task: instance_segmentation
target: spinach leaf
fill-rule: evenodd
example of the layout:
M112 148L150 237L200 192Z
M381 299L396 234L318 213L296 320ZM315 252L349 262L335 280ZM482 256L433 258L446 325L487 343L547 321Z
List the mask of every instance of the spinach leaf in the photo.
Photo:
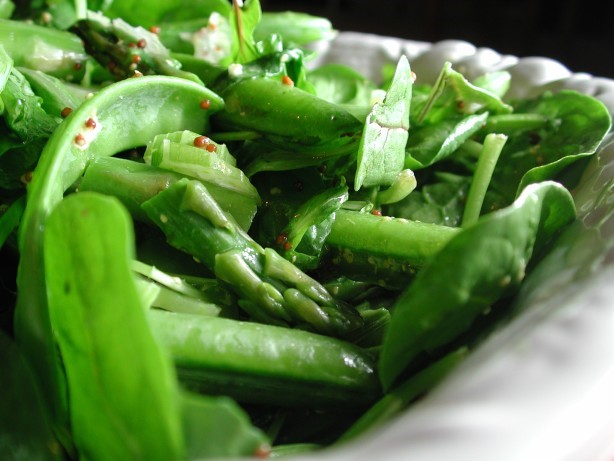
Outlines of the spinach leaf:
M460 226L462 216L467 193L471 179L470 177L442 173L437 175L436 180L430 183L424 184L420 189L413 192L402 201L384 207L382 211L386 215L398 217L417 221L454 227Z
M321 66L309 73L309 80L314 86L318 97L331 102L341 104L358 104L368 106L371 101L371 93L378 88L373 82L355 70L347 66L335 63L331 63L326 65Z
M4 110L3 116L7 126L25 143L30 142L38 138L48 138L61 120L46 113L42 107L42 100L33 92L31 87L21 72L14 68L12 68L5 85L4 89L0 94Z
M262 14L259 0L247 0L244 4L237 1L233 1L233 7L230 16L231 35L233 36L231 53L234 58L234 62L241 64L251 61L259 57L259 53L253 36Z
M181 397L182 411L182 421L186 444L186 459L196 459L229 457L262 456L266 455L270 449L266 436L262 432L252 425L248 416L234 400L226 397L214 397L188 392L183 392Z
M0 407L0 458L5 460L22 461L58 461L62 459L60 446L54 437L49 418L34 377L18 347L9 336L0 330L0 381L0 387L3 393L3 401Z
M475 134L482 128L488 117L488 113L465 116L456 115L443 120L436 124L424 124L420 126L410 128L408 141L406 147L405 168L418 169L427 167L446 158L455 152L461 145Z
M130 264L134 256L134 239L131 220L127 211L116 199L88 192L69 196L58 204L48 219L44 239L47 290L49 295L49 311L67 379L70 417L75 446L84 459L99 460L137 459L146 460L180 459L183 447L176 383L171 362L158 346L151 332Z
M524 277L527 266L533 254L543 247L560 229L575 218L575 208L570 193L558 183L544 182L526 188L513 205L483 217L475 224L460 230L417 276L414 282L399 298L393 308L393 314L383 344L379 362L380 378L385 388L389 388L406 368L415 364L422 354L432 352L444 346L467 330L478 317L489 310L495 301L512 293Z
M543 128L535 130L512 130L507 133L509 137L493 176L493 187L511 202L518 193L529 184L555 178L564 168L582 158L593 154L611 128L611 116L602 102L587 95L571 90L565 90L555 93L546 93L536 99L515 103L514 112L518 114L538 114L546 117L548 121Z

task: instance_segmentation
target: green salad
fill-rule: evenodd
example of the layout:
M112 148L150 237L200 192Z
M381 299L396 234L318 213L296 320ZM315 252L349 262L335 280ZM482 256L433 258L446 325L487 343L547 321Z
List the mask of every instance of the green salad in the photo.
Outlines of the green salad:
M0 458L11 460L190 460L226 457L280 457L340 446L392 420L435 386L489 334L509 319L511 303L526 277L561 232L578 220L571 189L611 128L611 116L600 100L573 90L546 92L534 99L514 100L506 97L512 77L508 71L491 72L470 80L446 61L436 81L422 81L405 56L382 70L378 82L341 63L314 65L315 43L334 39L336 32L328 19L295 12L263 13L258 0L128 1L0 1L0 239L2 270Z

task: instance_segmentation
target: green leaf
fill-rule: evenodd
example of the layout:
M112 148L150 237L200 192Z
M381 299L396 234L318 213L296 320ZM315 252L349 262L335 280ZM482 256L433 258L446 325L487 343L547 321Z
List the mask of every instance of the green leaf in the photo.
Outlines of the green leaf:
M409 137L406 148L405 167L416 170L427 167L452 155L461 145L475 134L482 128L488 117L487 113L464 116L455 116L447 118L436 124L424 124L420 126L410 128Z
M270 450L269 442L263 432L253 426L248 416L234 400L226 397L215 397L184 392L181 397L182 403L182 420L186 443L186 459L197 459L229 457L241 457L262 456Z
M404 167L405 149L408 137L410 107L412 84L412 78L409 63L406 57L402 56L399 60L393 80L382 104L375 104L366 121L358 152L357 169L354 181L354 189L358 190L363 186L390 185Z
M35 95L30 85L21 72L14 68L12 68L5 85L4 89L0 94L4 107L4 120L9 128L26 143L30 142L38 138L48 138L58 125L61 120L59 117L54 117L48 114L43 110L41 98Z
M82 458L92 460L159 460L180 459L182 451L182 440L176 383L171 361L163 353L154 340L139 296L130 264L134 256L134 238L131 220L127 212L116 199L85 192L70 196L58 204L48 219L45 235L45 262L50 315L67 379L71 426L75 444Z
M467 193L470 181L470 177L465 177L446 174L438 174L436 182L422 185L420 189L413 192L402 201L384 207L383 212L387 215L417 221L454 227L460 226L462 216Z
M594 98L572 90L565 90L555 93L547 93L535 99L516 104L514 110L516 114L538 114L546 117L548 121L541 129L522 131L516 129L509 132L509 139L501 155L499 166L494 173L493 184L510 202L525 187L529 184L555 178L558 173L571 164L594 153L612 126L611 116L603 103Z
M558 183L547 182L527 187L512 206L484 216L474 225L463 229L451 239L448 243L417 276L413 284L397 300L382 348L379 364L380 379L385 388L389 388L406 368L415 364L422 354L432 352L444 346L467 330L480 315L487 311L495 301L512 293L524 277L527 266L532 256L563 227L575 218L575 209L570 193Z
M326 18L312 15L300 12L288 11L281 12L263 12L261 19L255 30L254 34L255 40L263 40L272 34L276 34L281 36L286 44L291 44L299 46L308 44L315 41L332 39L336 34L330 21Z
M42 399L34 377L18 347L1 329L0 332L0 385L3 395L3 402L0 408L0 458L4 460L19 461L44 461L61 460L61 449L54 436L47 411Z
M365 77L365 76L348 66L336 63L331 63L319 67L309 73L309 81L314 85L317 96L328 101L339 104L359 104L367 106L370 105L372 92L377 89L376 84Z
M11 233L17 229L25 208L26 197L23 195L11 203L9 207L0 214L0 248L2 247Z
M226 16L230 13L230 6L228 0L158 0L148 1L146 8L140 0L97 0L100 4L98 8L88 7L92 10L99 9L109 17L120 17L131 24L146 27L158 25L164 21L179 21L209 16L214 11Z
M262 13L259 0L247 0L241 7L239 1L233 0L233 8L230 17L230 23L233 37L232 50L232 54L234 57L234 62L241 64L251 61L259 57L259 55L253 35L256 28L260 21Z

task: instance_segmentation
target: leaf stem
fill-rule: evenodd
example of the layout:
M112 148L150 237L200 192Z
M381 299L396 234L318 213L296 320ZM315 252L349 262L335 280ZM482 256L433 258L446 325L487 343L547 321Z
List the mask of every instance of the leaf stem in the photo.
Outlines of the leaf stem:
M486 136L482 151L478 159L477 165L469 191L466 205L462 219L461 227L466 227L472 225L478 220L487 190L491 180L493 172L501 152L507 140L507 135L490 133Z

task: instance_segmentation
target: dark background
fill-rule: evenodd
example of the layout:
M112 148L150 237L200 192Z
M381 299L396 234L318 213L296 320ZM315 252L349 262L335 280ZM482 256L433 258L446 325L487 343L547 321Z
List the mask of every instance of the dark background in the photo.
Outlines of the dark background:
M422 41L433 42L446 39L463 39L479 47L489 47L500 53L520 56L545 56L558 60L574 72L586 72L597 76L614 78L614 2L610 0L603 1L591 0L499 0L495 1L473 0L338 0L301 1L261 0L262 10L269 11L293 10L324 16L330 19L335 29L367 32Z

